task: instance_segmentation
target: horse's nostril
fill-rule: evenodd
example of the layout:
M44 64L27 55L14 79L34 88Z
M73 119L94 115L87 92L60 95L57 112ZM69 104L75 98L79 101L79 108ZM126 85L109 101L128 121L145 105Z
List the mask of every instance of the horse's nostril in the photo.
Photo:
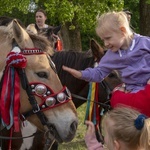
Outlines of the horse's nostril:
M70 133L73 134L74 134L77 128L78 123L76 121L72 122L72 124L70 126Z

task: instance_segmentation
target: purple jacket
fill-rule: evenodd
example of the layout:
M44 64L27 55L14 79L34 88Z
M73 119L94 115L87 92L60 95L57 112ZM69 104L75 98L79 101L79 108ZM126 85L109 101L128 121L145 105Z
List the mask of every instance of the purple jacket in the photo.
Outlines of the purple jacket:
M148 79L150 79L150 37L143 36L135 33L134 36L131 46L126 50L121 50L121 49L116 52L112 52L109 48L106 53L101 60L99 64L96 68L88 68L82 71L81 70L82 75L82 79L87 80L85 81L101 82L106 76L112 72L112 70L116 70L120 73L122 80L126 85L126 89L133 92L136 92L142 89L144 89L144 87L147 83Z

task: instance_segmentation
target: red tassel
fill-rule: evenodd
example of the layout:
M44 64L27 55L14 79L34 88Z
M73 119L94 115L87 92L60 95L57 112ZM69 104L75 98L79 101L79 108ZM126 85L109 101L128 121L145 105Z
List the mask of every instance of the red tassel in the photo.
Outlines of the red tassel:
M57 45L56 49L57 51L61 51L62 49L62 44L61 40L59 40L57 41Z

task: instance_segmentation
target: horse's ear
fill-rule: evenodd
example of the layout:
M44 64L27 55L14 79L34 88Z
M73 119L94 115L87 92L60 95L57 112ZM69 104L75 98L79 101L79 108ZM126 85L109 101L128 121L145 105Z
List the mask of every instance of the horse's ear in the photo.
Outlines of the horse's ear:
M57 34L60 30L61 29L61 25L57 26L53 28L53 32L56 36Z
M47 35L50 36L53 34L53 27L49 27L47 30Z
M52 27L50 26L47 31L48 36L51 36L53 34L58 35L56 34L60 31L61 27L61 24L60 26Z
M13 32L14 38L20 48L24 49L25 48L33 48L34 46L34 45L29 35L23 27L21 27L21 26L15 18L12 22L13 26L12 24L13 30Z
M101 58L102 58L104 54L104 49L99 45L101 44L99 44L93 39L91 39L90 42L90 47L92 51L93 55L95 58L97 62L99 62Z

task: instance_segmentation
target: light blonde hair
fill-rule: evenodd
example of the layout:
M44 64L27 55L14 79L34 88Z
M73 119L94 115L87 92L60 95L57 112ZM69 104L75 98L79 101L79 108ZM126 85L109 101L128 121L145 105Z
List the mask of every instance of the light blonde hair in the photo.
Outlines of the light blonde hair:
M139 149L150 150L150 120L149 118L144 120L144 125L142 129L140 130L139 130L136 128L134 123L137 118L140 114L141 113L136 110L132 109L128 107L121 106L115 108L106 114L103 120L104 129L106 133L104 134L108 134L109 138L109 141L110 145L108 145L108 148L112 148L114 140L122 141L126 145L128 149Z
M97 21L96 32L99 37L103 36L104 34L105 36L105 32L110 31L119 32L121 27L123 27L127 30L126 31L127 36L129 36L133 34L132 29L130 27L128 19L127 21L127 17L125 13L126 12L121 11L119 12L111 11L113 12L108 12L101 15L102 16L97 16Z

